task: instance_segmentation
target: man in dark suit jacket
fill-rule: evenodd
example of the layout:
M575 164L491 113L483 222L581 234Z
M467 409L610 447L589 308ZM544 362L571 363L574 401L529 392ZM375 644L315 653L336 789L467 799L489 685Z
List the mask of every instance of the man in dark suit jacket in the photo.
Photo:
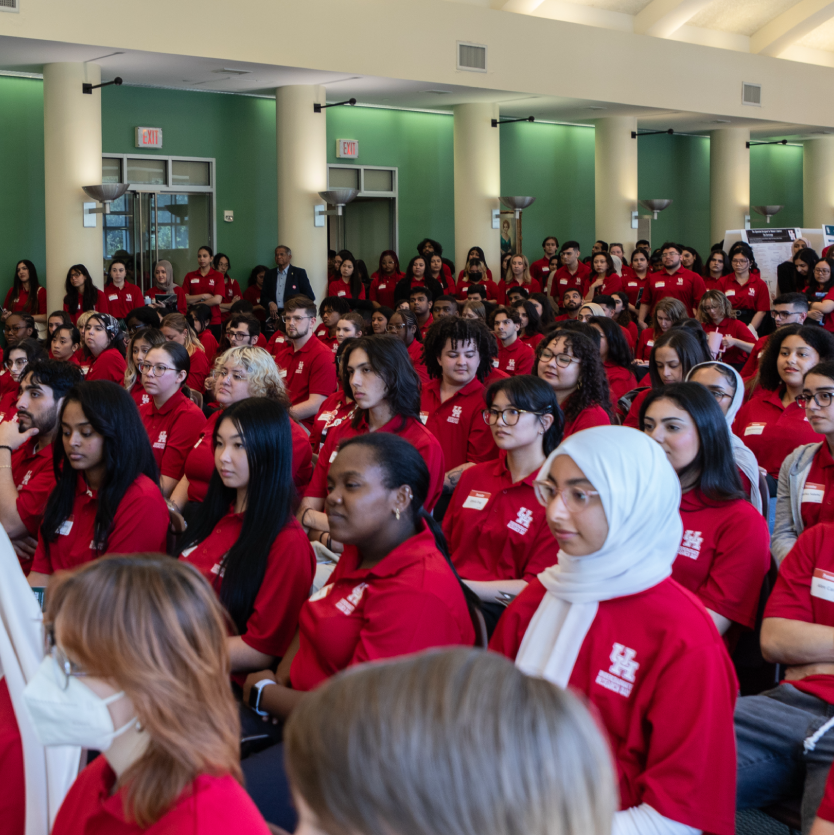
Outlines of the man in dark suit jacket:
M280 245L275 249L275 258L276 268L271 269L265 274L260 303L268 308L270 315L280 315L284 308L286 300L297 295L304 295L315 301L315 296L313 292L305 270L291 265L292 253L288 246ZM280 291L283 283L283 292Z

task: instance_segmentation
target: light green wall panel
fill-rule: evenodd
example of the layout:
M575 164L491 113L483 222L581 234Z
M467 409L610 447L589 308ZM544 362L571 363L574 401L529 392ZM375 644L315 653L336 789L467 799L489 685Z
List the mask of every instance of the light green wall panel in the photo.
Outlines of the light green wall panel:
M750 150L751 192L751 205L784 205L783 209L771 219L770 226L781 227L801 227L803 223L803 150L802 146L754 145ZM755 228L768 227L765 218L751 210L751 225Z

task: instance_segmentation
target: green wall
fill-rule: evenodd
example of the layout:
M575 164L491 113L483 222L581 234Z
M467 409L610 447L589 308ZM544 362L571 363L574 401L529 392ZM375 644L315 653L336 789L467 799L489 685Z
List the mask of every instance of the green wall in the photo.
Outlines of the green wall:
M770 227L801 227L803 223L803 150L801 146L755 145L750 148L751 205L783 205L784 207L771 221ZM767 227L766 219L751 210L751 225L755 228Z
M398 168L399 257L403 268L408 259L416 254L416 245L427 236L441 243L445 253L454 261L454 218L453 119L445 115L346 106L327 109L327 160L329 164L351 164L351 160L336 158L336 139L353 139L359 141L359 156L355 164ZM376 264L368 263L369 269L376 269Z
M498 128L501 132L501 189L503 195L536 196L536 202L523 212L523 250L533 262L542 256L541 243L546 236L555 235L562 242L573 239L580 242L582 254L589 254L594 240L595 212L594 189L594 130L589 128L536 123L515 123Z

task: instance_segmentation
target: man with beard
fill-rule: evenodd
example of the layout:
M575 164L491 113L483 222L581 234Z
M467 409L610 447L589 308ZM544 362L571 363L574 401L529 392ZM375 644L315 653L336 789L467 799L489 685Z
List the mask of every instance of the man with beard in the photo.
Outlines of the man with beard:
M563 304L564 314L555 317L555 321L577 320L579 315L579 311L583 304L583 299L581 291L573 289L565 291L563 299Z
M15 549L24 571L28 572L37 542L37 535L48 496L55 486L52 445L58 434L58 417L64 398L70 389L83 382L83 374L77 365L57 360L47 359L33 362L24 371L20 379L20 391L17 403L17 423L7 422L0 424L0 520Z

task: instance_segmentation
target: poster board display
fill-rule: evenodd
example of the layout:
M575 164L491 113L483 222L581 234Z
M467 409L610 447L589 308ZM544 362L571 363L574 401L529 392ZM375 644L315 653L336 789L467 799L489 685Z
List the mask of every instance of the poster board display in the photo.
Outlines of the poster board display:
M765 228L761 229L729 230L725 233L724 244L724 252L729 251L733 244L741 241L749 244L752 249L763 280L767 283L773 299L777 294L777 268L779 264L791 258L793 242L801 236L808 240L800 228Z

